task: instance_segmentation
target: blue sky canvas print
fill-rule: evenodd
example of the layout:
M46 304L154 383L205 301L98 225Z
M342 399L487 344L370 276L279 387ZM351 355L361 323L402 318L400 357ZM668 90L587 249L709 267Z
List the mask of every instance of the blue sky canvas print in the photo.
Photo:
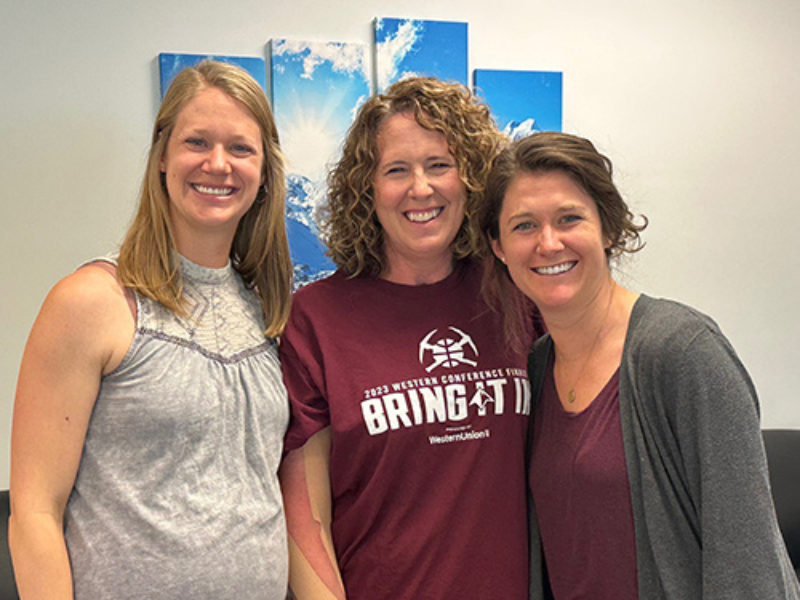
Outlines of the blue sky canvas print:
M336 268L324 254L324 247L318 239L318 231L315 221L315 210L325 198L327 169L338 157L343 140L358 108L370 96L369 49L365 43L307 42L278 39L270 42L272 95L273 106L283 151L287 162L287 229L297 285L302 285L331 273Z
M493 70L476 69L474 73L474 85L479 96L483 98L490 107L499 128L515 140L536 131L562 131L563 79L562 72Z
M266 91L266 63L264 59L259 57L250 57L170 53L159 53L159 61L160 81L162 98L176 75L185 68L196 64L205 59L212 59L235 64L246 70Z
M443 80L459 82L468 86L468 34L467 23L459 22L388 18L376 18L374 22L374 53L377 91L382 92L393 82L410 75L420 75L435 76Z

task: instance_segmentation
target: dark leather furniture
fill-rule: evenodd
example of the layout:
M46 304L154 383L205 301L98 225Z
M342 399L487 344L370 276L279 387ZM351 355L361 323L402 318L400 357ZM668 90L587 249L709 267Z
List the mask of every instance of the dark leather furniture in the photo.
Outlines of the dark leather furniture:
M773 498L779 523L793 566L800 577L800 430L778 429L764 429L762 433L768 461Z
M9 493L6 489L0 492L0 600L19 600L16 587L8 544L8 518L10 513L9 498Z

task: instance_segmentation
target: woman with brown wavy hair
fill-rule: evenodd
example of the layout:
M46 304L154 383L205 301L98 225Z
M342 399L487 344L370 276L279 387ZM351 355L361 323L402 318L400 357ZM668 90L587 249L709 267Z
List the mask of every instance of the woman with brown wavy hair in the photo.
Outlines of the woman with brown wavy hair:
M291 270L283 218L285 176L275 125L263 90L248 74L233 65L209 61L180 72L169 88L157 116L137 214L117 257L88 263L57 284L46 299L29 338L19 375L12 434L10 542L17 582L24 598L180 598L215 599L232 597L282 600L286 595L288 562L284 518L276 473L289 414L274 338L282 332L290 309Z
M531 495L531 600L581 598L602 600L800 598L800 589L780 534L771 497L755 387L730 343L709 317L684 304L635 292L616 283L612 271L615 258L642 249L641 233L648 221L636 219L615 185L611 161L587 139L564 133L542 132L515 142L499 156L489 177L482 221L495 254L495 291L501 296L521 290L539 309L549 332L534 344L529 358L532 398L529 476Z
M297 292L280 352L293 413L281 473L290 539L291 587L298 599L327 598L418 600L525 598L528 576L523 453L528 406L524 354L506 350L499 318L480 300L479 231L475 218L488 171L503 142L487 110L465 87L428 78L409 78L363 104L344 144L342 157L331 173L322 229L338 272Z

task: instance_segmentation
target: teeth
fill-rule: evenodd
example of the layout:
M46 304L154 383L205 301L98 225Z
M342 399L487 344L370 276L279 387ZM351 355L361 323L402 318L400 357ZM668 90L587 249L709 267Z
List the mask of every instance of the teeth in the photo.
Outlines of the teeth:
M193 187L201 193L210 195L221 196L230 196L233 192L233 187L226 187L218 188L205 186L197 184L194 184Z
M555 275L563 273L568 271L572 269L575 265L577 261L570 261L572 262L563 263L556 265L545 267L535 268L534 271L539 274L544 275Z
M410 211L405 213L405 216L411 221L417 223L422 223L427 222L433 219L439 215L442 211L441 207L425 211Z

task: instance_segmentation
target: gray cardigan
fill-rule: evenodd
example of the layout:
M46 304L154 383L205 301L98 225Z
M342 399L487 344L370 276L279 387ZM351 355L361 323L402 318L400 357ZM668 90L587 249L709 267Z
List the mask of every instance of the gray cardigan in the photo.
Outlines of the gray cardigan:
M633 310L621 360L619 394L623 437L634 518L639 596L640 600L671 600L800 599L800 589L778 528L769 485L766 459L760 432L758 399L752 381L726 338L711 319L686 305L641 295ZM531 599L548 598L536 516L531 500ZM532 347L528 367L533 396L537 399L552 340L546 335Z

